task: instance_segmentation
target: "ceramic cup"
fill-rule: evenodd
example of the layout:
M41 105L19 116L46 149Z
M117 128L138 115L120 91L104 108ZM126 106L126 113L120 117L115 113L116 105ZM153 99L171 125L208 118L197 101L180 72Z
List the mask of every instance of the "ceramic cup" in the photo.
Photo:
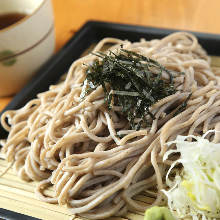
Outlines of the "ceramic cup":
M9 26L0 30L0 96L5 96L14 94L20 90L40 67L43 64L52 56L55 47L54 24L52 5L50 0L0 0L0 17L12 13L22 13L27 14L24 18Z

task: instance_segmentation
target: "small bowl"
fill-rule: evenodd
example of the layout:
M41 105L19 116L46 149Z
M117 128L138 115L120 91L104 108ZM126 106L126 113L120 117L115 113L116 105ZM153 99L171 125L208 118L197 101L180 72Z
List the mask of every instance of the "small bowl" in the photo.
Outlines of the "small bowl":
M17 22L5 28L0 30L0 96L6 96L14 94L20 90L31 78L41 65L43 65L53 54L55 46L54 21L52 5L50 0L0 0L0 15L12 13L23 13L27 14L26 16Z

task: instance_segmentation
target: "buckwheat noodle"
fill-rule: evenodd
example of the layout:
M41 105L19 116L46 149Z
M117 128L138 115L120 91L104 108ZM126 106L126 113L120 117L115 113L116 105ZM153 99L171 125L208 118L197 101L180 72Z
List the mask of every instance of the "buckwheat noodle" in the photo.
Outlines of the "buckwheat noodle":
M86 64L91 64L97 57L92 54L83 57L74 62L68 72L65 81L51 86L48 91L38 94L37 98L30 101L21 109L7 111L2 115L1 120L2 125L9 133L8 138L2 141L2 152L9 163L14 163L13 168L21 179L28 181L40 181L36 189L36 193L40 200L51 203L67 204L73 214L92 219L102 219L112 216L123 216L129 211L142 212L149 206L163 203L163 196L160 190L164 188L164 177L172 161L163 162L162 158L167 149L165 142L175 139L177 135L201 135L211 129L220 130L220 91L218 69L212 69L210 65L210 59L199 44L195 36L188 33L178 32L170 35L160 40L147 41L143 39L138 42L133 43L112 38L105 38L96 45L93 52L102 51L106 52L105 47L116 53L121 46L125 49L133 51L156 60L168 69L186 73L177 75L174 79L178 92L161 100L152 106L150 110L157 117L152 122L152 126L138 131L131 130L127 120L120 115L121 108L116 106L110 111L105 107L103 90L101 86L87 95L85 99L81 100L80 96L85 75ZM187 109L176 116L174 113L179 104L188 97L191 92L193 94L187 104ZM220 133L209 134L208 139L216 143L220 141ZM54 190L54 197L45 194L45 189L52 185ZM140 194L145 194L145 200L141 202ZM118 138L123 134L124 138Z

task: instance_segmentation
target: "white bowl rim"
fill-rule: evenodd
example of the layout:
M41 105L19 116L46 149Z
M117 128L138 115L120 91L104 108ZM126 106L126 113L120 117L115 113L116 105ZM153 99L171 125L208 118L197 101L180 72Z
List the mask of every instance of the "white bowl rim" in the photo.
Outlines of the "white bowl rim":
M41 4L30 14L27 15L23 18L11 25L7 27L0 30L0 33L8 31L8 30L13 28L18 25L25 22L25 21L37 13L37 11L39 11L46 2L46 1L50 1L48 0L43 0Z

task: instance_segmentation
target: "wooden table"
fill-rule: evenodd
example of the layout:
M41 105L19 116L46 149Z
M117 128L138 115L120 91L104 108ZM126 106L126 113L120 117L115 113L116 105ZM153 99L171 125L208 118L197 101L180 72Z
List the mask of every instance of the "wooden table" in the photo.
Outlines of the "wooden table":
M181 29L213 33L220 33L220 15L219 11L220 7L220 0L67 0L63 1L59 0L52 0L54 8L56 35L56 49L59 50L76 31L87 21L92 19L95 20L108 21L133 24L169 28ZM13 97L6 97L4 98L0 98L0 111L4 108Z

